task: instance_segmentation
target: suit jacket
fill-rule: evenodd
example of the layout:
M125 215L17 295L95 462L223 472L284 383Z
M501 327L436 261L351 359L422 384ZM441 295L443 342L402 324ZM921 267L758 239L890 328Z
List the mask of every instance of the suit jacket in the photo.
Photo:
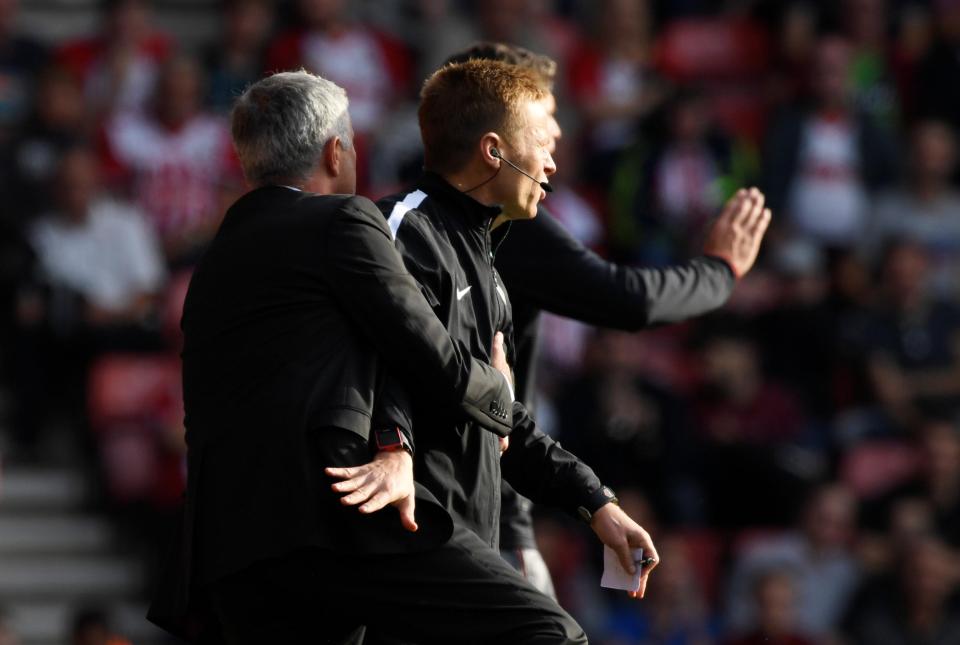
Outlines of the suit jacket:
M444 541L452 529L449 517L422 487L418 489L418 534L404 532L392 508L365 518L338 503L323 466L365 464L372 455L367 440L375 410L383 417L376 422L408 428L402 399L384 378L383 358L393 373L432 399L437 407L464 415L497 434L508 434L511 424L501 413L510 400L506 382L492 367L472 359L468 350L453 342L404 266L381 214L368 199L351 195L321 196L281 187L262 187L248 193L230 208L215 238L193 275L183 311L183 380L188 452L188 481L176 562L148 616L157 624L189 638L197 626L184 621L192 587L205 584L264 559L306 546L356 552L387 553L425 549Z

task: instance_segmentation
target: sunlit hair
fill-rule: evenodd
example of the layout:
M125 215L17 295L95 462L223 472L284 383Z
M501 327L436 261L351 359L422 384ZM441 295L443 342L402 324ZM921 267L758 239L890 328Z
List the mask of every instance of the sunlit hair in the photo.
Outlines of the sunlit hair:
M521 109L525 101L542 101L548 94L532 70L501 62L486 60L471 60L465 63L446 65L432 75L423 86L418 114L425 155L425 165L428 169L446 172L457 172L467 164L479 139L487 132L494 132L508 139L518 134L524 125Z
M447 59L445 64L456 64L466 62L470 60L495 60L529 69L535 73L546 90L552 92L557 71L557 63L551 58L545 55L535 53L523 47L500 42L480 41L461 51L454 54Z
M325 145L335 137L339 137L345 149L351 146L348 100L345 91L334 83L314 74L302 71L273 74L251 85L237 100L232 112L231 123L233 141L247 180L254 186L307 179L319 162Z

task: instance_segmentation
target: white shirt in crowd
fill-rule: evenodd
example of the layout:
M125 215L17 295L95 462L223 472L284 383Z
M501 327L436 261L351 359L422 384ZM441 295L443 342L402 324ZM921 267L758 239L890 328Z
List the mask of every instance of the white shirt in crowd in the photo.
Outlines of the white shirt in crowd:
M851 121L814 118L807 123L803 133L798 171L789 200L789 212L793 223L799 233L821 243L848 246L856 241L863 229L868 206L868 198L861 181L856 128Z
M30 232L30 240L37 255L40 268L47 280L54 284L65 286L79 293L90 303L108 310L120 311L130 306L137 297L144 293L154 293L161 289L166 280L166 270L158 241L140 213L131 205L105 199L92 202L86 222L74 223L61 216L49 215L38 220Z

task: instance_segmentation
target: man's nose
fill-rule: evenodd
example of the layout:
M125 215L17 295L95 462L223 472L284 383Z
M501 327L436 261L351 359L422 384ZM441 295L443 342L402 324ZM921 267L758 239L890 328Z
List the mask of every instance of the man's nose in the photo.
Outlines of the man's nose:
M557 170L556 165L551 153L547 151L544 166L544 171L545 175L549 177L554 174Z

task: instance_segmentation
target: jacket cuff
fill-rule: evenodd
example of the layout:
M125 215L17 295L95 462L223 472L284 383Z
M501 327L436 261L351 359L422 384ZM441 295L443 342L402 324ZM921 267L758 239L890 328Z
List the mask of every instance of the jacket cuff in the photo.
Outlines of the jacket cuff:
M721 265L729 272L729 274L733 281L739 280L741 276L737 274L730 261L723 257L715 255L703 255L703 259L709 260Z
M466 390L461 405L462 410L472 419L484 428L502 437L508 436L513 429L512 414L512 395L506 379L501 373L492 367L473 358Z
M608 486L601 486L583 495L580 499L576 510L579 517L588 523L592 521L594 513L604 506L609 503L618 503L618 500L614 492Z

